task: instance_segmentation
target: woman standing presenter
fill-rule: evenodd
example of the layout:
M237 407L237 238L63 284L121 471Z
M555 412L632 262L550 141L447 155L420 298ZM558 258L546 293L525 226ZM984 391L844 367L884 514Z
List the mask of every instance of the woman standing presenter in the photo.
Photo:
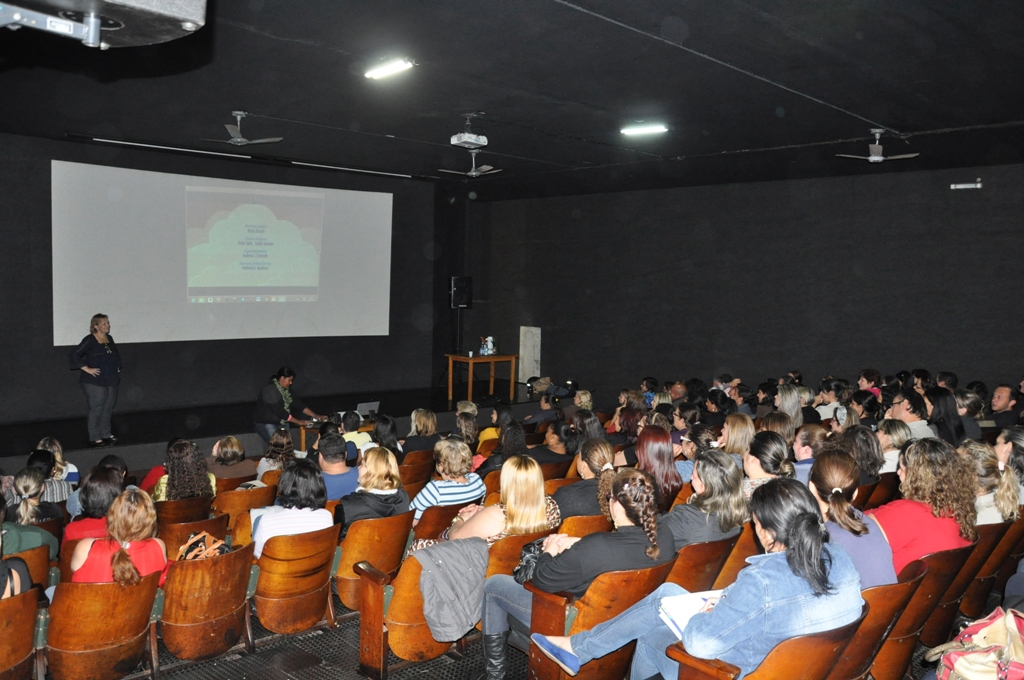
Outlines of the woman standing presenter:
M88 434L91 446L109 446L118 442L111 432L111 415L116 402L121 368L121 358L111 334L109 318L103 314L96 314L91 319L90 332L68 356L71 370L80 370L80 383L88 401Z

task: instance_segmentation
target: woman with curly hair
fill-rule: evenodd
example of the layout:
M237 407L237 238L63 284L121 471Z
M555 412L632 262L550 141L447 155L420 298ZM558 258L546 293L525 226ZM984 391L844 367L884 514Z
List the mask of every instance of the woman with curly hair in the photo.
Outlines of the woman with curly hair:
M971 440L965 440L957 451L972 462L977 479L977 496L975 502L977 513L976 525L994 524L1018 520L1020 496L1019 486L1012 468L1001 465L994 449L987 444Z
M157 519L154 505L149 495L138 489L128 489L115 499L107 514L107 524L110 537L98 539L86 538L77 543L71 559L72 583L106 583L115 582L122 585L134 585L150 573L161 572L161 585L167 570L166 545L157 537Z
M624 469L615 474L607 504L616 530L609 532L597 532L581 538L556 533L545 539L532 579L533 586L545 592L569 592L578 597L584 596L594 578L606 572L639 569L661 564L674 558L675 548L671 532L665 526L659 526L656 503L657 492L654 482L648 474L638 470ZM495 575L485 581L482 625L485 668L470 677L479 679L498 680L505 678L510 615L529 627L533 596L510 575Z
M256 468L257 479L261 481L265 472L272 470L283 470L286 464L295 458L295 447L288 430L280 427L272 433L269 443L264 455L259 461Z
M677 505L658 519L672 531L677 549L689 544L715 541L734 536L739 533L741 526L749 517L749 511L742 492L743 471L732 456L721 451L707 450L696 455L691 481L694 491L685 504Z
M207 495L216 495L216 478L208 471L206 461L200 449L192 441L178 440L168 450L166 465L168 473L159 479L154 489L152 498L156 502L168 500L180 500Z
M648 426L640 433L636 449L637 455L637 469L648 473L653 481L657 497L656 502L659 512L667 512L671 506L683 484L681 477L674 464L671 440L668 430L655 426Z
M947 443L938 439L931 438L911 441L901 453L897 473L901 481L900 488L903 498L889 503L866 513L878 522L892 549L895 572L899 574L908 563L930 553L967 546L977 539L976 522L976 481L971 462L961 456Z

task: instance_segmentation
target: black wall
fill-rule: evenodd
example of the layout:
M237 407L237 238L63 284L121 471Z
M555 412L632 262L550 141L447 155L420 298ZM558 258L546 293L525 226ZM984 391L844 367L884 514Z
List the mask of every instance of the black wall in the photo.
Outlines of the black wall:
M431 380L436 304L447 306L444 296L434 301L435 268L443 268L447 257L437 246L434 233L434 187L429 183L136 150L121 149L0 134L0 307L6 327L0 335L4 397L0 402L0 423L83 416L84 403L75 372L68 370L66 347L52 347L52 305L50 159L95 163L147 170L296 185L393 192L390 334L386 337L283 339L138 344L120 346L125 365L117 412L252 401L260 386L280 365L290 365L299 373L298 393L308 396L427 387ZM137 266L131 262L96 262L97 277L107 268ZM84 336L91 315L100 310L82 309L80 318ZM140 266L138 277L147 275Z
M475 277L476 303L467 316L467 336L494 334L502 351L517 351L520 324L542 327L542 373L598 389L598 403L612 403L617 389L637 386L644 374L672 380L731 372L749 384L799 368L812 383L828 372L855 380L860 370L871 365L884 373L919 367L957 372L963 385L969 380L1018 382L1024 367L1020 340L1024 332L1019 283L1024 242L1024 165L891 175L743 184L474 204L468 208L468 274ZM981 175L983 190L950 191L951 182L972 182Z

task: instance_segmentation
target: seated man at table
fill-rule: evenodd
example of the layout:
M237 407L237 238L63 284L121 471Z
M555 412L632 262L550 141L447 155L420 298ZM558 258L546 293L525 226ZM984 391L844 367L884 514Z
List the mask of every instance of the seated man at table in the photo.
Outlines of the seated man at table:
M347 450L347 443L340 434L328 434L319 440L318 461L324 480L328 500L338 500L354 492L358 485L358 469L354 467L349 467L346 462Z

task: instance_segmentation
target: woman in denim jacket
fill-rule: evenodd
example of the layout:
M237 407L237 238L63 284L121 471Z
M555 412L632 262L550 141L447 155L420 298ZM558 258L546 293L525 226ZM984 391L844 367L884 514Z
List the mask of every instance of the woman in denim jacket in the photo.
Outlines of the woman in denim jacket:
M861 614L860 578L852 560L840 546L830 543L815 500L804 485L793 479L775 479L756 489L750 502L755 530L767 553L748 558L748 564L717 601L711 600L685 627L682 640L689 654L700 658L717 659L739 666L743 676L753 671L777 643L795 636L834 629L855 621ZM568 637L531 636L538 648L573 676L581 665L612 652L632 640L638 640L630 677L638 680L648 678L660 672L665 679L678 677L678 664L667 657L664 650L678 639L657 613L662 598L688 592L675 584L665 584L622 614L587 631Z

